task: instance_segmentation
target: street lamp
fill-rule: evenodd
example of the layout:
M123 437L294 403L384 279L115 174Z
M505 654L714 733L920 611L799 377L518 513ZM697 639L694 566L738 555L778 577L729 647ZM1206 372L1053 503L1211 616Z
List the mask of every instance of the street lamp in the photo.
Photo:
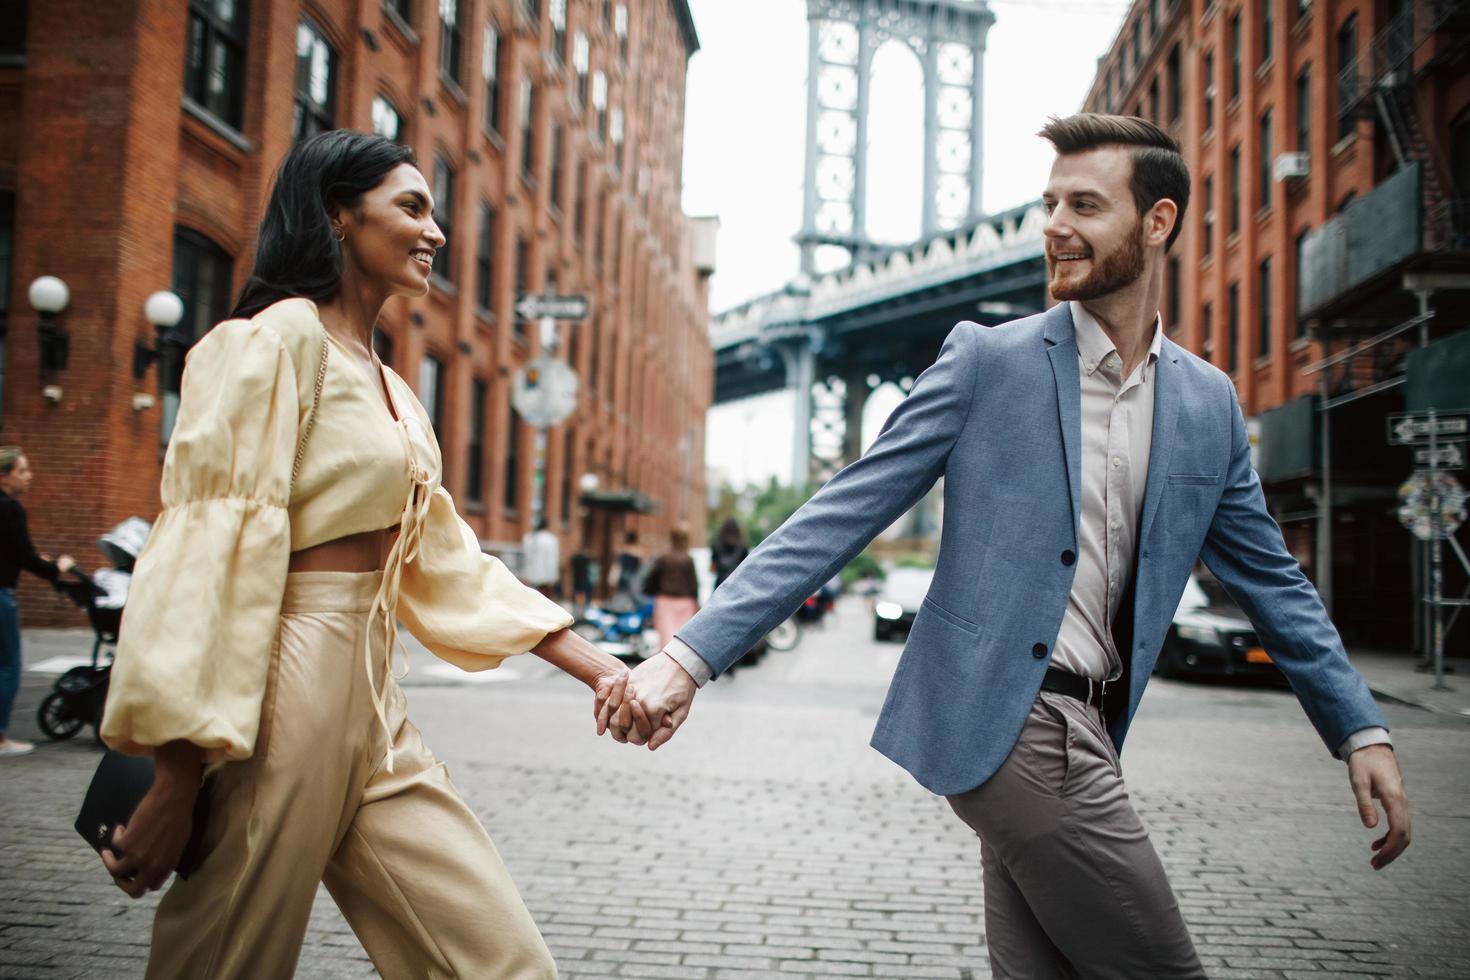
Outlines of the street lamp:
M156 361L162 362L159 380L161 390L164 383L163 372L167 369L168 357L173 349L183 346L183 340L173 328L180 322L184 311L182 300L174 293L167 291L156 291L147 297L144 303L144 316L155 329L156 337L155 346L150 348L141 336L135 341L133 371L135 380L142 382L150 366Z
M40 276L31 283L28 290L29 301L38 314L39 364L41 380L45 380L49 372L64 370L67 365L69 346L68 334L55 322L55 318L69 305L69 289L62 279L52 276Z

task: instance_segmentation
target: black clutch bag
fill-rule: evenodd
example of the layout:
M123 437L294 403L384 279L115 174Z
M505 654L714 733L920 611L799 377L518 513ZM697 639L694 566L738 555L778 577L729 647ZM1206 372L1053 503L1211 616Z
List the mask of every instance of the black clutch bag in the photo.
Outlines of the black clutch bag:
M128 822L132 814L152 785L155 767L152 757L133 757L109 750L104 755L92 779L74 826L78 832L99 854L105 846L119 856L122 852L109 843L115 828ZM181 878L186 878L198 868L202 860L203 833L208 817L208 787L201 787L194 806L191 835L175 869Z

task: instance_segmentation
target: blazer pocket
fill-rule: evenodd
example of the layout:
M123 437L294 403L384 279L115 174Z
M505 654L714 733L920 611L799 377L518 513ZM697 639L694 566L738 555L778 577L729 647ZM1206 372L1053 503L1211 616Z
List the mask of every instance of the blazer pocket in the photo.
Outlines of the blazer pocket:
M1221 478L1218 474L1168 474L1168 481L1169 485L1211 485L1218 484Z
M946 610L926 596L922 603L922 608L927 609L932 615L954 627L971 634L979 634L979 625L970 622Z

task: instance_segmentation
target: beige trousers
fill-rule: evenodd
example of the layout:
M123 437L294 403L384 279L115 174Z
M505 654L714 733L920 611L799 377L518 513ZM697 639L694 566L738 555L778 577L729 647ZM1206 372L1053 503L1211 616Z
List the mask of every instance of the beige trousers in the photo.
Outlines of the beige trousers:
M987 946L995 980L1090 978L1113 980L1199 980L1205 976L1163 866L1123 785L1120 762L1097 709L1063 695L1043 691L1035 701L1015 747L1000 769L978 789L947 798L954 811L981 839Z
M273 654L255 753L249 760L224 765L206 781L212 807L203 866L187 880L176 880L158 907L147 975L151 978L289 978L294 972L319 881L326 886L380 973L386 979L452 977L543 980L557 976L553 960L490 839L406 716L405 698L395 682L385 692L395 754L393 774L383 769L387 739L375 715L361 653L367 613L379 583L380 573L313 572L289 574L277 643ZM375 671L381 671L384 653L380 631L374 631Z

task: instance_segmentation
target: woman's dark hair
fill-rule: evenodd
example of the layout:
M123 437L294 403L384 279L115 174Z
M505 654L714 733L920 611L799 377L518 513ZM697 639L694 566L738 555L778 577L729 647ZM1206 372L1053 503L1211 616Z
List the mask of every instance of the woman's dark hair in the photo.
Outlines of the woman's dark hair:
M730 516L725 519L718 532L718 541L721 546L730 549L743 547L745 542L743 531L736 517Z
M302 297L314 300L329 298L339 290L342 272L342 248L333 231L330 210L356 207L365 193L380 184L392 170L405 163L417 165L412 149L379 136L347 130L331 130L297 144L281 162L259 231L254 266L230 317L249 317L283 298Z

